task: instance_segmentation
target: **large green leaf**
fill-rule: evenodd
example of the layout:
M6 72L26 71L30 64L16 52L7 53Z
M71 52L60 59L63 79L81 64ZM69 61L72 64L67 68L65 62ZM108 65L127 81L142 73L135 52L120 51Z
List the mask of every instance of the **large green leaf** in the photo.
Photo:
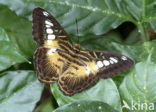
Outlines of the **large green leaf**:
M129 18L119 13L117 13L123 10L119 7L117 6L121 3L115 2L118 4L111 4L111 2L104 1L100 0L96 1L92 0L87 1L63 0L57 0L47 1L49 0L41 1L24 1L26 0L19 1L15 0L11 2L8 0L1 0L0 4L1 3L7 5L18 14L27 16L27 17L31 16L26 14L30 13L30 9L32 9L38 6L41 6L50 11L68 31L70 33L76 34L76 26L75 22L77 18L78 21L79 31L80 34L88 33L89 32L93 32L96 34L101 34L109 30L110 29L115 28L124 21ZM24 8L20 6L23 4L25 4ZM16 7L14 7L14 5L16 2ZM30 4L31 2L31 7L29 6ZM23 10L26 9L27 9L27 11ZM62 7L64 8L59 8Z
M147 58L146 57L144 58L145 60L141 62L139 62L135 65L135 69L126 76L123 81L120 87L120 93L124 101L127 105L126 107L135 112L152 112L149 110L153 110L156 111L156 110L154 110L154 104L156 101L156 79L156 62L154 58L155 58L156 54L155 49L152 49L148 52L149 54Z
M30 0L11 0L13 1L7 0L1 0L0 3L3 4L7 5L10 9L16 12L16 14L21 15L30 19L31 17L31 12L35 7L40 6L46 9L52 13L59 21L65 28L69 33L77 34L76 33L76 19L78 20L79 32L81 34L91 33L98 34L102 34L110 30L115 28L125 21L129 21L135 24L139 29L139 33L140 31L143 35L145 33L144 31L145 23L155 30L156 28L156 12L155 14L156 6L155 8L156 1L154 0L139 0L135 1L129 0L98 0L89 0L85 1L79 0L80 1L70 0L50 0L52 1L47 0L43 1L39 0L38 1Z
M111 46L109 47L114 48L112 49L123 54L125 54L131 57L137 62L144 61L149 55L150 52L152 56L151 57L152 61L156 62L156 60L155 53L151 53L156 50L156 41L154 40L149 42L138 43L132 46L133 45L122 45L118 43L112 42Z
M32 26L31 22L30 22L27 20L23 18L19 17L13 12L11 11L5 6L0 5L0 14L4 16L1 16L0 19L0 27L3 28L8 36L9 39L11 43L13 43L14 47L15 45L18 51L19 50L22 55L26 58L28 59L28 58L32 57L33 54L35 49L36 49L36 45L33 40L32 33ZM4 38L3 36L2 38Z
M25 61L27 60L23 57L25 56L22 56L16 47L17 46L12 45L14 44L10 42L9 39L8 35L7 34L4 29L0 28L0 71L1 71L8 68L9 67L15 64L20 63Z
M61 107L60 107L54 111L52 112L119 112L117 111L107 104L102 102L96 101L85 101L81 100L83 101L79 101L68 104Z
M0 86L0 112L32 112L32 111L36 105L36 104L39 100L43 89L43 85L40 84L36 77L36 76L35 72L31 71L13 71L15 72L9 71L11 72L5 72L1 74L0 75Z
M51 89L54 96L57 101L57 103L61 106L65 104L69 104L68 103L80 100L90 100L101 101L106 103L110 105L116 109L116 110L121 111L121 103L119 94L115 84L113 80L109 79L105 80L101 79L101 80L97 82L94 86L89 89L88 89L83 92L76 94L73 96L72 97L64 96L60 90L58 88L56 84L51 84Z

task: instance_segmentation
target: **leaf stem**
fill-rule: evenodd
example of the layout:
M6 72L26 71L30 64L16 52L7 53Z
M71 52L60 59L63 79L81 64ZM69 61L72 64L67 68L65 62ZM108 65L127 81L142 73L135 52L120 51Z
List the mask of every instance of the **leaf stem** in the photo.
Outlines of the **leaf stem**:
M146 33L143 23L138 23L138 25L139 33L140 33L143 40L143 41L147 41Z

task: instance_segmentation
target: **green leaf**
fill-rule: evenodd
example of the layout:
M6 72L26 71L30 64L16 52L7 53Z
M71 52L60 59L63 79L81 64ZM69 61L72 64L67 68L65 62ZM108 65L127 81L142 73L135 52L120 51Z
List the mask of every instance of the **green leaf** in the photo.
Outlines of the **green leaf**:
M102 102L96 101L85 101L81 100L83 101L79 101L68 104L61 107L60 107L54 111L52 112L119 112L117 111L107 104Z
M19 0L12 0L14 1L6 0L1 0L0 3L3 4L7 5L11 10L15 11L17 15L21 15L30 19L31 19L31 13L33 9L34 8L38 6L42 7L46 9L53 14L69 33L76 34L76 18L78 22L79 34L82 35L90 33L98 34L96 35L102 34L112 29L113 29L117 28L120 24L126 21L129 21L135 24L138 28L138 30L142 35L144 39L146 38L144 34L145 34L144 27L150 25L153 30L155 31L156 27L156 12L155 14L156 6L155 8L156 1L154 0L138 0L134 1L126 0L96 0L81 1L69 0L57 0L47 1L49 0L42 1L26 0L28 1L23 0L17 1Z
M17 14L21 15L25 15L26 17L30 17L30 15L29 16L26 14L30 14L30 8L31 9L37 7L38 5L44 7L42 6L47 6L44 8L49 10L59 21L65 28L68 32L69 33L76 34L76 19L78 20L79 32L81 34L85 34L90 32L93 33L98 34L102 34L108 31L108 30L116 28L118 25L125 21L125 19L129 19L129 18L121 13L118 13L123 10L118 6L120 5L118 2L111 4L111 2L104 1L100 0L96 1L92 0L88 1L82 1L68 0L64 1L64 0L40 1L34 2L36 1L28 1L30 2L24 0L18 1L15 0L11 2L8 0L2 0L0 3L7 5L11 8L10 9L15 11ZM23 4L27 4L26 5L22 7ZM16 8L14 5L16 2ZM31 2L31 7L29 6L30 4ZM23 10L26 9L27 9L27 11ZM59 8L62 7L64 8Z
M109 79L106 80L100 79L95 85L88 89L80 93L76 94L73 96L72 97L64 96L60 90L58 89L57 84L51 84L51 89L54 96L57 101L58 105L61 106L65 104L72 103L70 102L78 101L83 99L84 100L90 100L101 101L106 103L110 105L116 109L116 110L121 111L121 106L120 97L117 89L115 84L113 80Z
M131 44L132 45L139 42L140 41L140 37L139 39L140 35L137 29L134 29L129 35L125 41L124 43L127 44Z
M111 47L108 43L108 47L112 48L113 50L129 56L130 57L132 57L137 62L143 61L148 58L150 52L152 56L152 58L151 56L152 61L156 62L156 58L154 53L151 52L156 51L156 40L152 40L154 41L146 42L144 42L140 43L142 42L135 44L137 45L122 45L118 43L112 42Z
M113 42L118 43L120 46L119 42L120 44L121 42L120 43L121 39L116 39L118 38L114 39L112 39L116 37L114 37L109 35L107 38L107 36L101 37L103 36L94 36L88 35L79 39L81 40L80 44L80 46L81 44L83 48L87 49L91 49L94 50L92 49L99 50L105 50L114 51L115 50L113 46L112 45Z
M7 34L4 29L0 28L0 71L4 70L15 64L20 63L26 61L26 60L17 49L9 40L9 38Z
M140 112L140 110L144 111L151 112L150 110L153 110L154 102L156 102L156 96L155 98L156 92L156 72L156 61L153 61L153 57L155 57L156 53L154 49L150 51L152 52L148 52L149 54L147 58L145 58L145 60L136 64L135 67L132 72L129 73L124 79L121 85L120 86L120 93L124 101L129 106L127 107L131 109L129 110L134 110L134 112Z
M33 112L53 112L51 111L55 110L55 108L53 104L52 105L52 101L50 97L48 100L44 101L40 102L43 103L39 105ZM45 100L45 98L43 99ZM43 96L44 96L44 95L43 94Z
M1 16L0 21L0 27L4 29L11 43L13 43L14 47L15 45L16 47L24 57L28 59L32 56L34 52L37 47L33 40L32 33L32 23L25 19L17 16L16 14L11 11L5 6L0 5L0 14L4 16ZM4 38L3 36L2 38Z
M15 72L10 71L9 72L5 72L1 74L0 75L0 108L0 112L32 112L32 111L36 105L36 104L39 100L43 89L43 85L38 82L40 81L37 80L35 72L31 71L13 71Z

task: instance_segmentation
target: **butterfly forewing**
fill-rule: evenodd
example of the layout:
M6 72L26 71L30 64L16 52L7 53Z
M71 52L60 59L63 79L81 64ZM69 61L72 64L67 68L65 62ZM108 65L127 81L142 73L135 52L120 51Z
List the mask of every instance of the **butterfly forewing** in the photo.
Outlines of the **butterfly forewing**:
M112 77L117 74L125 71L129 69L133 66L133 61L129 58L125 56L115 53L100 51L91 51L87 50L85 51L81 50L77 47L73 46L67 34L64 30L52 15L43 9L39 8L35 8L33 12L33 33L34 39L40 47L36 51L34 55L34 61L35 67L38 77L38 78L41 82L48 83L53 83L57 81L58 81L59 88L64 94L65 95L71 96L84 90L90 87L100 78L107 78Z
M60 39L65 40L71 43L71 40L70 40L68 35L61 26L52 15L43 9L41 8L35 8L33 11L33 33L34 39L37 43L37 44L41 46L42 45L47 41L44 40L48 40L51 41L56 39Z
M33 35L34 39L37 43L37 44L41 46L41 48L38 48L35 53L34 57L34 61L36 72L37 70L38 77L41 82L50 83L57 81L59 76L62 71L62 69L64 66L64 64L69 60L62 59L60 56L64 49L60 50L63 45L66 44L71 44L68 46L72 46L71 42L68 35L52 15L43 9L39 8L35 8L33 11Z
M66 95L71 96L75 94L76 93L82 92L84 90L90 87L97 81L98 77L89 70L87 69L90 69L85 66L78 66L77 69L75 64L72 64L68 67L70 68L66 70L60 77L58 82L59 86L59 89Z
M58 82L60 90L66 95L71 96L75 94L76 93L82 92L84 90L92 86L97 80L99 78L96 73L98 73L99 70L98 69L95 62L89 53L90 52L81 51L75 55L78 56L72 60L67 70L59 77L59 81Z

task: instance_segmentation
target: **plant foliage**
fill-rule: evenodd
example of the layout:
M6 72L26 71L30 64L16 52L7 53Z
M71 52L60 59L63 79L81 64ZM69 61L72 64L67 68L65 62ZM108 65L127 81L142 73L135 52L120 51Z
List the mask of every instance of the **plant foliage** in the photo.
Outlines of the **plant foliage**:
M42 108L43 111L45 106L48 112L102 112L122 112L126 111L135 112L150 112L152 111L145 107L139 110L139 106L134 111L131 107L132 102L138 104L146 103L149 104L156 104L156 62L156 42L155 38L156 26L156 0L43 0L0 0L0 78L0 112L10 112L14 111L19 112L31 112L37 108ZM50 12L60 23L70 35L74 43L79 42L83 49L94 49L111 51L120 53L129 56L135 61L135 65L132 69L125 73L120 74L114 78L105 80L101 79L92 87L83 92L82 92L71 97L64 96L59 90L56 83L49 86L55 101L52 101L51 107L55 107L54 105L58 105L58 109L52 108L48 109L46 105L41 106L36 103L40 101L44 86L38 80L35 72L33 68L33 55L37 46L34 41L32 35L32 10L38 6L43 8ZM135 29L133 29L124 37L119 33L118 29L124 22L129 22L135 26ZM129 108L122 108L126 103ZM77 35L79 35L79 39L77 39ZM78 33L77 31L77 27L78 25ZM126 26L125 29L130 26ZM49 102L44 104L50 104Z

